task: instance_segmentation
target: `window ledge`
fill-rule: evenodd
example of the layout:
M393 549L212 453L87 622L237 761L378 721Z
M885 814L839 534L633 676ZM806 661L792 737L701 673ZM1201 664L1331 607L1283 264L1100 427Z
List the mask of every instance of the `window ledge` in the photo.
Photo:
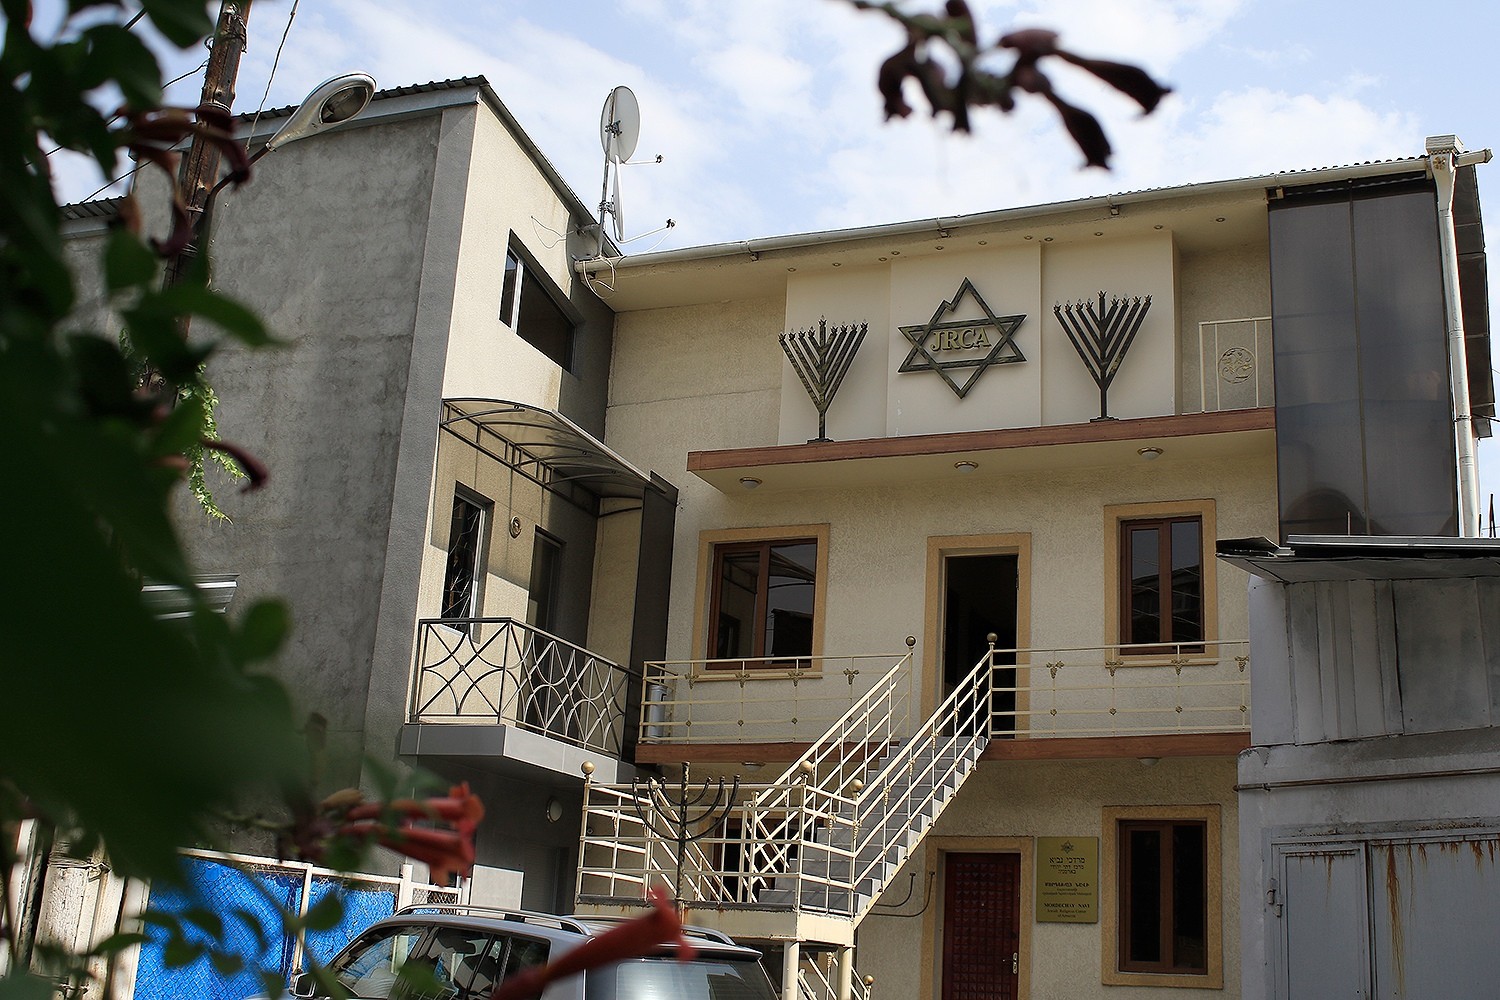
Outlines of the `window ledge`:
M1216 974L1199 974L1135 973L1112 970L1105 974L1102 980L1103 985L1145 987L1150 986L1223 990L1224 986L1222 973Z

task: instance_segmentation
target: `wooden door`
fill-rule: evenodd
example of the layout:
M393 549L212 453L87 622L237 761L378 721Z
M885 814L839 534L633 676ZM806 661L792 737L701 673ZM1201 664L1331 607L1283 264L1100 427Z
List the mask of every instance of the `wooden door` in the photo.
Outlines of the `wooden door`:
M945 857L943 946L942 953L942 1000L1018 1000L1020 949L1020 857L1016 854L980 853L948 853Z

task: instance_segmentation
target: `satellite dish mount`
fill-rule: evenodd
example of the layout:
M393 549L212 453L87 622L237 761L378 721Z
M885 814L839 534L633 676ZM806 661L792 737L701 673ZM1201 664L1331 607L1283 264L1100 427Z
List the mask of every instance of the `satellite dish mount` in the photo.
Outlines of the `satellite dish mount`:
M640 114L637 99L629 87L617 86L607 97L601 114L600 138L605 160L599 214L601 228L608 217L616 243L626 242L620 184L621 168L631 162L629 158L636 151L640 129ZM664 229L674 228L675 222L668 218ZM659 154L651 161L635 161L661 163L663 158ZM660 228L651 233L664 231Z

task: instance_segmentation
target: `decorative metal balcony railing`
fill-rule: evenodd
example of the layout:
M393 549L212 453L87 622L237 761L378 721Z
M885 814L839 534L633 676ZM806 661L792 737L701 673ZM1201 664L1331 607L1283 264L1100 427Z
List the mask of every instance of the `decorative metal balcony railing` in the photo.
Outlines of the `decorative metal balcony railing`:
M408 711L408 722L512 725L562 741L619 757L622 753L625 730L625 706L630 684L640 684L640 674L534 627L507 617L455 620L426 619L419 622L411 699Z
M941 814L993 739L1039 739L1247 731L1249 703L1247 643L1239 641L1170 646L1110 646L988 651L928 718L906 732L903 691L909 689L909 660L901 659L777 780L763 784L739 784L740 801L683 856L680 877L684 902L701 908L806 911L860 920ZM584 792L586 821L578 886L580 900L639 899L649 885L679 877L675 845L652 836L643 818L657 808L648 790L590 783Z
M909 654L896 653L778 659L689 660L646 662L640 740L644 743L687 743L798 742L818 739L870 690L892 674L894 668L907 662ZM903 726L913 692L914 677L908 668L901 671L900 713Z

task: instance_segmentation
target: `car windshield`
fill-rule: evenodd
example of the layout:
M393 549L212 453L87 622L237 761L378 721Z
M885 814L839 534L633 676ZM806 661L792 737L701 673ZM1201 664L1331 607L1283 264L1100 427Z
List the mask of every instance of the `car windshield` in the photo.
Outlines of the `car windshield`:
M624 962L617 967L615 1000L776 1000L776 995L764 970L756 960L710 957L690 962L680 962L672 958L643 959Z

